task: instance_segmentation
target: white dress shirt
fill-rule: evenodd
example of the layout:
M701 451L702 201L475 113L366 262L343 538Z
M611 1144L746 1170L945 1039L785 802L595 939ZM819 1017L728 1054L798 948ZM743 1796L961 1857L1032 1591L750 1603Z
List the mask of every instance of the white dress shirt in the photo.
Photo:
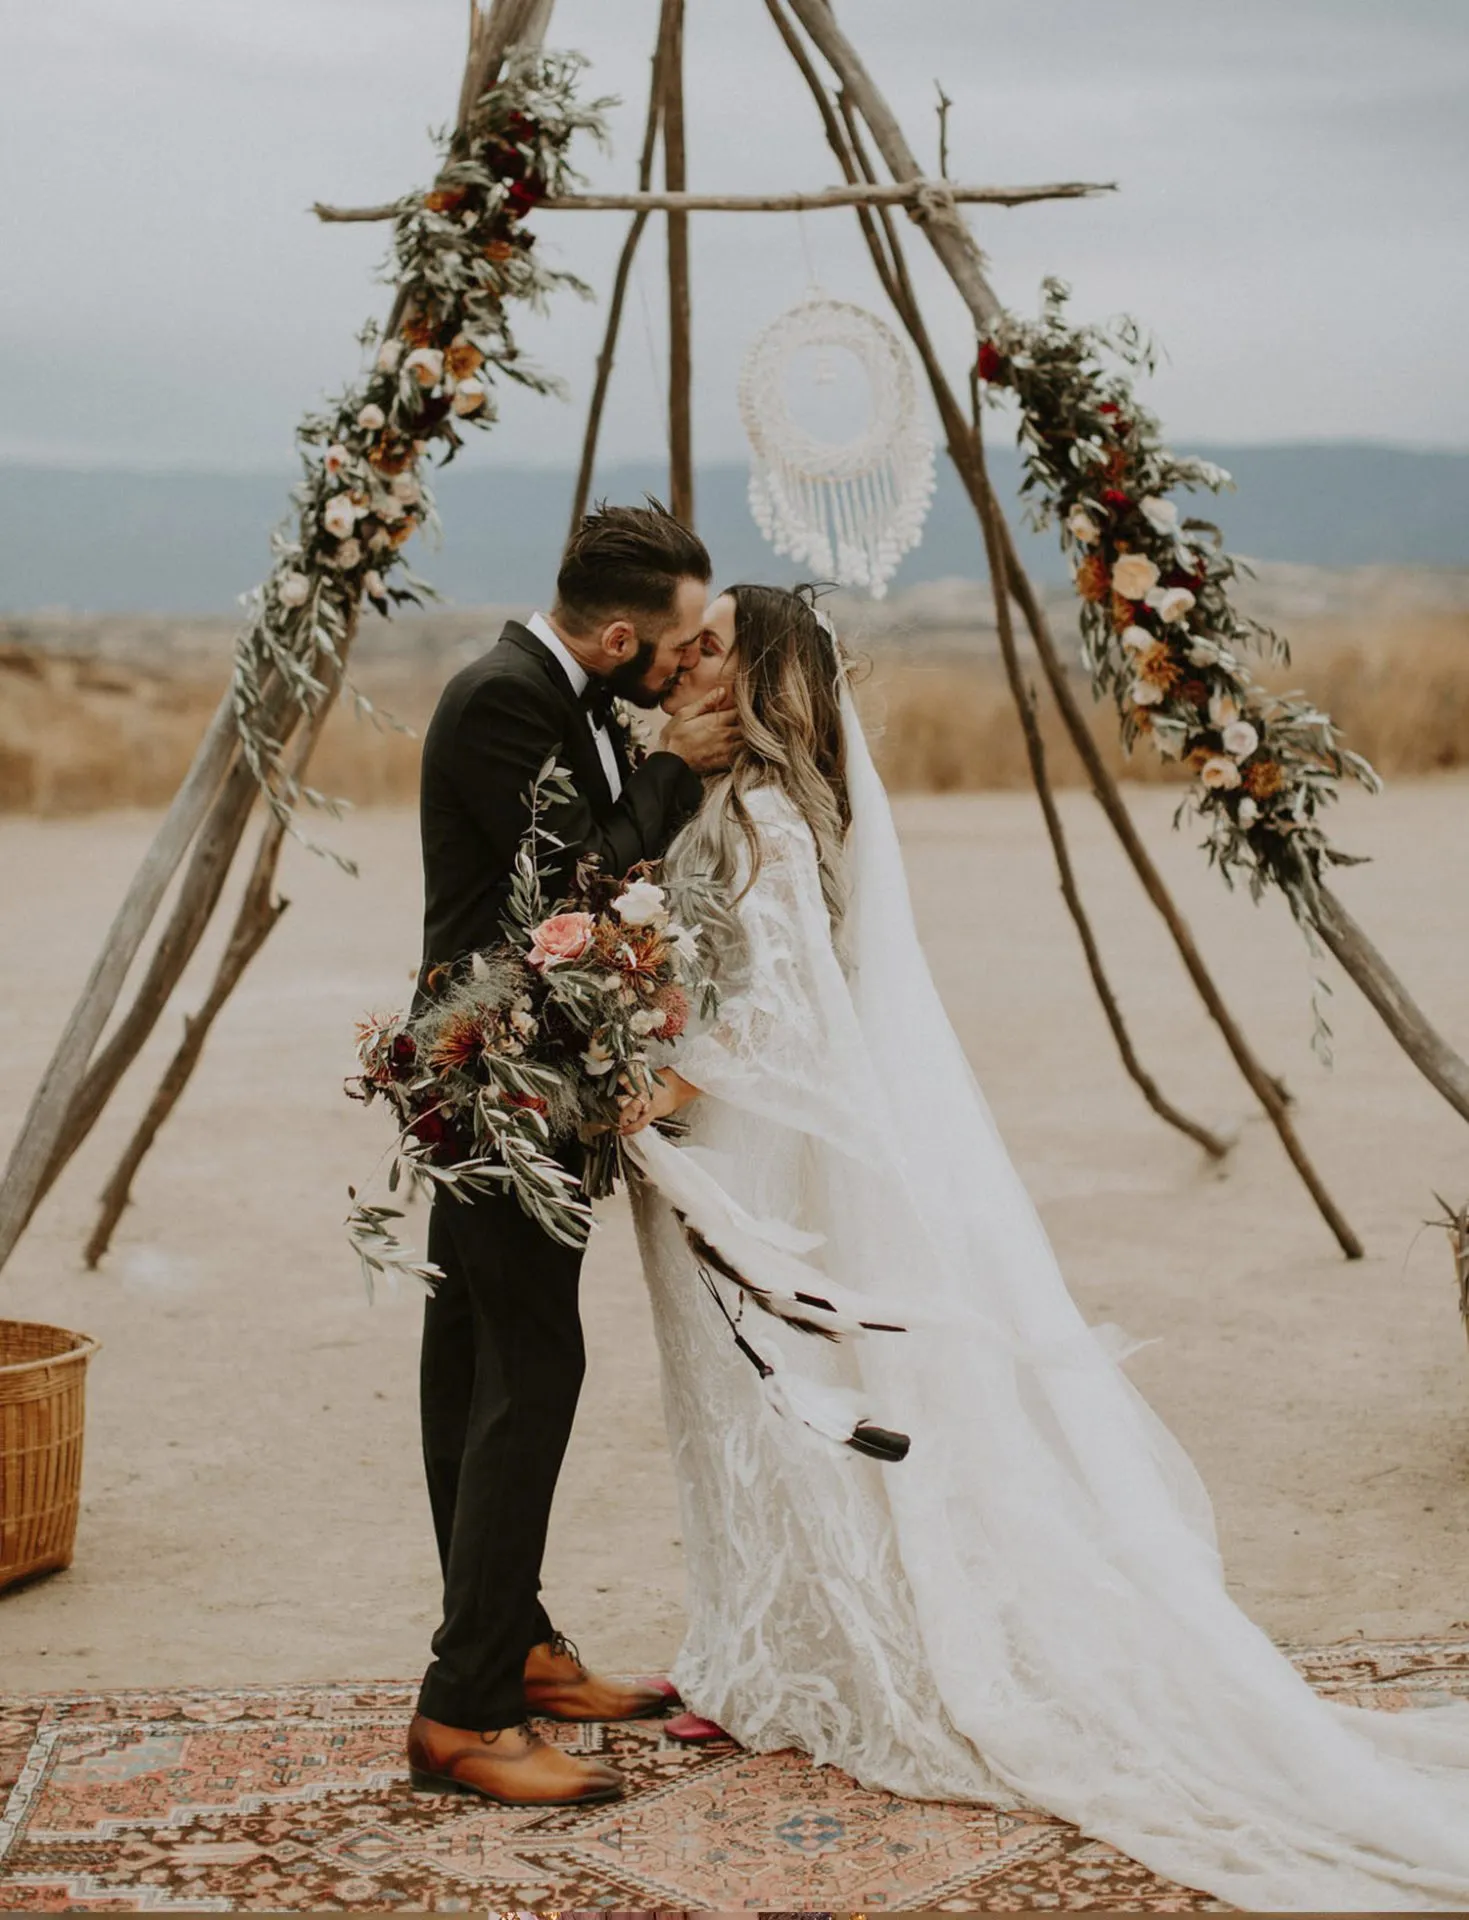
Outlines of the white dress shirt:
M564 672L575 695L580 698L589 683L590 676L587 669L577 660L541 613L535 612L525 622L526 626L554 657ZM596 724L589 711L586 716L614 801L619 797L622 789L621 773L608 728Z

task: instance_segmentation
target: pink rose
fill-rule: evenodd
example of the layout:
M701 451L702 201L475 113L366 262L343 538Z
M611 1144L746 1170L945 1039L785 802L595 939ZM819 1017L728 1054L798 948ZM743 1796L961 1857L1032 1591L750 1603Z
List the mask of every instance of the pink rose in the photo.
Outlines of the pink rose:
M571 912L552 916L532 930L532 945L527 956L528 963L538 969L576 961L584 956L592 943L595 923L592 916L585 912Z

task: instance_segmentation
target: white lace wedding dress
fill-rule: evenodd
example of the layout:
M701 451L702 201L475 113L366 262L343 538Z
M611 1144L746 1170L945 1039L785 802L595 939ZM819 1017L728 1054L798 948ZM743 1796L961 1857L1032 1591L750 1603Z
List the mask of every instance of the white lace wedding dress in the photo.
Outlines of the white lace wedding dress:
M1171 1878L1251 1910L1469 1908L1469 1703L1391 1714L1324 1702L1226 1595L1207 1494L1183 1452L1122 1372L1119 1330L1086 1328L942 1009L917 940L892 818L848 695L843 696L854 819L849 848L855 889L836 956L808 829L781 793L755 795L764 864L738 910L749 957L713 1026L681 1043L676 1064L705 1094L691 1107L688 1145L639 1136L648 1180L634 1182L634 1205L657 1329L687 1568L689 1632L673 1674L688 1705L755 1751L792 1746L900 1796L1043 1806ZM768 1359L862 1391L877 1422L912 1434L908 1459L886 1466L830 1444L772 1409L707 1292L673 1206L748 1272L765 1257L785 1284L797 1258L909 1328L825 1343L745 1306L740 1329Z

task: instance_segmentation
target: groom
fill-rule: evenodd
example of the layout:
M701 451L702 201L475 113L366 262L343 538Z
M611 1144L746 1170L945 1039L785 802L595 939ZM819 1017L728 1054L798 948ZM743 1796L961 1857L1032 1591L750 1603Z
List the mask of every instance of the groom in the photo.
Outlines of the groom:
M443 1613L407 1743L414 1786L471 1792L510 1804L560 1805L618 1797L622 1785L610 1767L541 1741L525 1724L528 1713L571 1721L631 1718L658 1711L669 1697L655 1687L590 1675L539 1602L541 1563L554 1491L585 1366L577 1297L581 1254L547 1238L505 1190L466 1202L444 1195L433 1204L427 1250L444 1275L426 1305L421 1364L421 1413L425 1467L444 1580ZM673 686L698 645L711 567L701 540L655 502L644 508L604 507L584 518L566 546L549 615L508 622L496 646L448 682L426 735L422 764L421 824L426 903L420 997L469 953L500 943L513 861L528 820L525 791L549 755L570 770L577 796L553 818L568 861L592 852L611 876L660 853L702 798L701 774L729 764L736 722L708 699L671 720L659 749L634 771L620 727L608 724L615 695L652 709Z

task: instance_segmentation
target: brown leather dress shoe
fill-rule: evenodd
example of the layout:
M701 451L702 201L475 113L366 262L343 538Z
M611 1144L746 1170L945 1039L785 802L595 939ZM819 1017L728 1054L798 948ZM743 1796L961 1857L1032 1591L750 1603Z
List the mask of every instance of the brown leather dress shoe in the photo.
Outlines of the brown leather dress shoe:
M474 1794L508 1806L559 1807L616 1800L625 1788L616 1772L603 1762L573 1755L544 1741L526 1725L482 1732L451 1727L416 1714L410 1726L407 1745L411 1786L418 1791Z
M557 1634L552 1640L533 1647L527 1657L524 1675L525 1697L529 1713L568 1722L615 1721L649 1717L669 1710L671 1690L666 1682L606 1678L590 1673L581 1662L576 1649L563 1635Z

